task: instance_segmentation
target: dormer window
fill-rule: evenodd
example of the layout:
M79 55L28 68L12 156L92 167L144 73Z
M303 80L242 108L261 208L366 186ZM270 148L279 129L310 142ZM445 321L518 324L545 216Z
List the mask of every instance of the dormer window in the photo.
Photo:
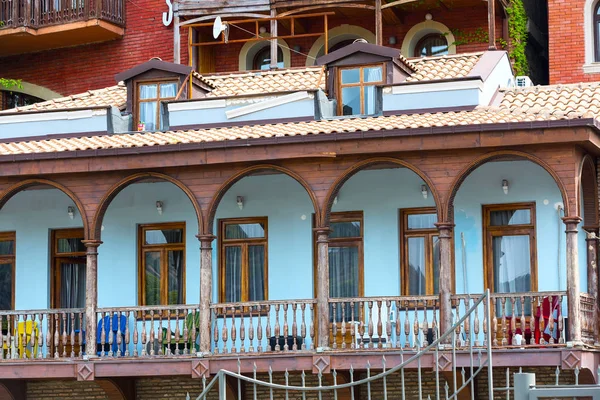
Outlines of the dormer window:
M338 113L341 115L370 115L376 113L376 85L383 85L384 69L384 64L374 65L339 68L339 86Z
M178 83L171 81L159 81L157 82L150 82L138 83L137 111L137 121L142 125L141 129L149 131L154 131L160 128L162 124L162 117L160 111L160 101L176 99Z

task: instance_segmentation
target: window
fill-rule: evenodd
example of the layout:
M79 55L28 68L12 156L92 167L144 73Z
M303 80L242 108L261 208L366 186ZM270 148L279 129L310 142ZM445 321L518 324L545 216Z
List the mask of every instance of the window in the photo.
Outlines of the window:
M429 34L420 39L415 48L414 57L420 57L439 56L443 55L448 54L448 43L445 36L441 34L436 33L434 34Z
M220 302L238 302L267 300L268 296L267 253L268 231L267 217L249 218L220 220L219 238L220 258Z
M52 296L51 303L53 308L85 308L86 283L86 248L82 242L84 238L83 229L63 229L52 231Z
M401 210L400 215L401 244L402 276L402 290L405 295L430 295L439 293L440 244L438 231L434 224L437 223L437 214L435 208L416 208Z
M162 117L160 111L160 102L166 100L174 99L176 97L178 85L176 82L168 81L163 82L150 82L138 84L137 100L137 122L144 124L144 129L150 131L154 131L158 129L162 126Z
M594 45L594 62L600 62L600 2L598 2L595 7L593 17L594 37L593 41Z
M384 65L374 65L370 66L365 66L339 69L339 90L338 113L341 115L367 115L376 113L376 85L383 83L384 69Z
M0 235L0 310L10 310L14 308L14 294L15 262L15 251L16 247L15 232L2 232Z
M138 233L139 251L139 305L168 305L185 303L185 223L168 223L166 224L156 224L140 225Z
M257 52L253 60L252 69L257 70L266 70L270 69L271 57L271 51L270 46L266 46ZM283 53L280 47L278 45L277 52L277 68L284 68Z
M17 107L21 107L33 104L44 100L27 94L9 91L0 91L1 99L1 109L11 109Z
M535 241L535 203L521 203L517 204L488 205L483 207L485 248L484 246L486 275L486 287L497 293L513 293L533 291L537 290L536 246Z

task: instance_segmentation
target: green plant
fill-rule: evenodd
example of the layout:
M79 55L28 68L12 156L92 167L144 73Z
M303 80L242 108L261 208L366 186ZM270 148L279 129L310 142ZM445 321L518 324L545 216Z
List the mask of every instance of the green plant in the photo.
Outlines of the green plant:
M509 7L507 7L506 11L508 15L508 23L510 42L509 56L513 64L513 67L516 75L528 75L529 71L529 67L525 52L528 37L527 26L527 17L523 3L523 0L511 0Z
M449 32L443 33L446 37L450 32L454 35L455 41L451 44L456 46L468 44L473 43L487 43L489 35L483 28L479 27L474 30L475 31L466 32L460 29L453 29Z
M21 81L16 79L14 79L0 78L0 87L8 89L16 87L17 88L21 88Z

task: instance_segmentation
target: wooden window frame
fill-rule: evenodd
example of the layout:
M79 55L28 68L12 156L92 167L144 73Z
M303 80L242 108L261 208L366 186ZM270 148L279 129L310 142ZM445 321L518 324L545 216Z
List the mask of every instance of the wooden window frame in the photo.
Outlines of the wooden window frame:
M264 301L268 301L268 269L268 217L264 217L255 217L233 218L219 219L218 243L219 253L219 303L225 303L225 287L226 283L225 274L225 248L229 246L241 246L242 250L242 274L241 279L242 285L240 302L248 302L248 268L247 249L249 245L263 245L265 254L264 261L264 288L265 292ZM234 239L225 239L225 227L230 224L257 224L263 224L264 228L264 237L260 238Z
M441 57L439 56L433 56L435 55L427 56L422 56L418 50L428 38L437 37L441 38L447 42L445 43L448 43L446 36L440 33L429 33L422 37L416 44L414 48L413 56L417 58L424 57ZM447 44L447 51L448 50L450 46L450 45Z
M180 88L180 83L178 79L170 78L158 78L160 79L142 80L134 82L135 90L134 109L134 113L135 118L134 123L134 130L137 130L137 125L140 121L140 103L149 102L157 102L157 109L155 125L157 131L160 129L160 120L161 102L167 100L174 100L178 96L172 97L160 97L160 85L174 83L176 84L176 93ZM152 85L157 84L157 97L150 99L141 99L140 92L141 85Z
M16 231L9 231L7 232L0 232L0 241L13 241L14 244L13 247L14 250L12 255L0 255L0 264L11 264L11 297L10 310L15 310L15 291L16 255Z
M367 86L375 86L383 84L386 78L386 63L377 63L375 64L361 65L342 67L338 69L337 78L337 88L338 98L337 111L339 116L342 116L343 108L343 88L354 87L360 87L360 114L352 114L355 115L365 115L364 104L364 88ZM367 68L372 68L375 67L382 67L382 77L381 81L364 83L363 69ZM342 81L342 72L348 70L352 70L355 69L359 69L359 83L343 84Z
M401 268L401 287L403 295L409 296L409 274L408 251L408 238L425 238L425 250L426 280L426 293L419 295L410 295L410 296L433 295L439 294L433 292L434 285L433 272L433 239L436 235L439 241L440 232L436 227L419 229L408 229L408 215L433 214L437 215L437 211L435 207L423 207L421 208L409 208L400 210L400 246Z
M185 222L170 222L164 223L138 224L138 244L137 248L138 254L138 305L151 307L156 305L149 305L145 304L145 258L144 256L145 252L152 252L161 251L161 273L160 296L160 304L155 306L163 306L168 305L168 251L182 251L183 258L182 263L183 272L182 275L182 304L186 304L186 226ZM163 230L166 229L182 229L182 243L158 244L145 244L145 232L149 230Z
M494 292L493 256L492 241L493 237L504 236L516 236L529 235L530 253L530 266L531 286L530 291L536 292L538 288L537 262L536 223L536 202L523 202L521 203L514 203L483 205L482 208L483 219L484 263L484 286ZM492 211L520 210L527 209L530 211L530 223L521 225L490 226L490 215Z
M68 228L66 229L56 229L51 231L51 304L51 308L59 308L60 301L61 283L61 269L58 267L61 262L67 260L71 260L78 263L81 262L86 263L86 251L79 252L59 253L58 250L58 243L59 239L75 239L80 238L84 240L84 228Z

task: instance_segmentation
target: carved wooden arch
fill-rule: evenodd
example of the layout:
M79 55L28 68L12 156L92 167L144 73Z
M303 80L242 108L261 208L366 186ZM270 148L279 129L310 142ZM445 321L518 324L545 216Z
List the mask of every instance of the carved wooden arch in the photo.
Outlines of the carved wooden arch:
M236 183L245 177L249 176L256 172L272 170L285 174L297 181L306 191L312 201L315 215L318 221L320 217L320 211L316 197L313 191L307 182L301 176L289 169L277 165L269 164L262 164L260 165L252 166L237 173L228 179L219 189L213 197L208 208L206 223L204 230L207 234L213 234L213 228L215 215L220 202L227 191Z
M586 154L583 158L580 167L579 178L578 194L582 200L583 213L584 217L583 226L589 229L597 229L599 225L599 218L598 214L599 210L598 195L598 185L596 177L596 166L591 156Z
M156 172L143 172L129 176L114 184L102 198L96 211L93 222L92 227L93 240L101 240L101 227L105 213L112 201L123 189L132 184L151 178L159 179L163 181L171 183L183 191L187 196L195 209L198 222L198 228L200 232L203 220L201 207L193 193L187 186L177 179L165 174Z
M90 234L88 220L83 204L75 194L75 193L62 184L46 179L29 179L17 183L7 188L0 196L0 209L4 207L7 202L15 195L19 192L33 186L41 185L45 185L59 190L69 197L75 204L81 217L84 227L84 237L88 239Z
M109 400L135 400L135 378L124 378L116 377L114 378L110 378L96 379L95 381L97 385L103 389L106 395Z
M23 380L17 380L8 379L0 381L0 399L11 400L21 400L26 398L26 382Z
M533 162L546 170L554 180L561 194L564 206L564 212L566 216L570 216L570 209L567 191L562 181L555 171L545 162L536 156L520 151L506 150L502 150L485 154L477 158L467 165L456 177L450 187L445 209L446 215L444 215L445 221L450 222L454 222L454 200L456 195L462 184L471 173L479 167L484 164L491 161L512 158L516 157Z
M437 190L430 178L422 171L414 165L403 160L389 157L378 157L364 160L355 164L345 171L333 184L329 190L322 206L323 211L322 216L322 220L316 220L321 222L319 227L328 227L330 216L334 199L343 185L354 175L367 167L379 164L394 164L409 169L421 178L428 187L434 199L439 221L443 214L441 208L442 204Z

